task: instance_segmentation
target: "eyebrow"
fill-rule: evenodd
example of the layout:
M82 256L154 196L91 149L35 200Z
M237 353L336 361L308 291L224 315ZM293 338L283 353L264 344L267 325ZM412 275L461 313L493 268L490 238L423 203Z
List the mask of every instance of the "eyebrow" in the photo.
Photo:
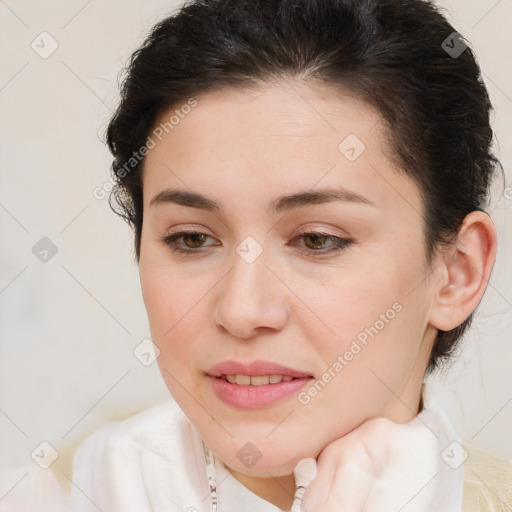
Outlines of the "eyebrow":
M267 212L272 215L288 211L302 207L338 201L376 206L372 201L354 192L342 187L302 191L289 195L281 196L270 202L268 206ZM150 207L169 203L187 207L195 208L217 214L222 214L224 210L220 202L201 194L184 190L172 189L166 189L154 196L150 202Z

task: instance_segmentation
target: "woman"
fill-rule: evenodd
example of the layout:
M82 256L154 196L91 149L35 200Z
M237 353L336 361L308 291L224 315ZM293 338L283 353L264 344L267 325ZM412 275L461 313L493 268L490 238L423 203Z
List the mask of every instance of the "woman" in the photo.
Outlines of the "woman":
M119 423L109 423L84 442L75 456L72 503L75 510L142 511L185 510L306 511L435 511L504 510L512 505L511 464L462 442L423 384L425 376L451 356L485 290L496 255L496 231L484 208L497 161L491 152L490 102L471 49L432 4L418 0L203 0L196 0L156 25L143 46L132 56L120 104L108 128L119 213L133 225L142 290L161 373L174 400Z

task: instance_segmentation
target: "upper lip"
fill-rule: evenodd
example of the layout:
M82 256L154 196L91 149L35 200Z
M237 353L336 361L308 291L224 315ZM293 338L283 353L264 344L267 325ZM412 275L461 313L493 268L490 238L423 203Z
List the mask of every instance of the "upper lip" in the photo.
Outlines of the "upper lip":
M311 375L304 372L287 367L273 362L261 360L254 361L250 363L244 363L233 360L227 360L216 364L207 371L210 376L219 377L223 375L244 375L251 376L274 375L290 376L296 378L312 377Z

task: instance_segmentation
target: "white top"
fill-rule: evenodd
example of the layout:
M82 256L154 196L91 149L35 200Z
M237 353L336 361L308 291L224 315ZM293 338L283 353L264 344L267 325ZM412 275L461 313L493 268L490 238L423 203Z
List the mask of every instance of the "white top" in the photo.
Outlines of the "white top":
M207 479L206 464L200 436L178 405L171 400L146 410L122 422L109 422L85 440L79 447L75 455L73 466L73 484L71 502L73 512L121 511L126 512L209 512L211 505L210 490ZM257 496L235 479L220 460L215 459L219 512L229 511L250 512L280 512L279 508Z
M147 512L209 512L211 508L210 490L207 479L206 464L200 436L178 405L172 400L146 410L122 422L109 422L85 440L76 451L73 467L71 505L73 512ZM433 477L428 486L434 486L437 503L432 504L445 512L460 512L461 508L463 485L463 466L452 468L449 458L455 456L460 442L447 416L433 404L429 393L424 385L423 394L424 408L416 418L435 433L433 449L438 451L430 473ZM218 512L280 512L279 508L254 494L234 478L220 460L216 459ZM407 487L407 479L413 482L414 474L402 471L400 485ZM413 501L401 510L407 512L418 510ZM425 467L420 470L425 474Z

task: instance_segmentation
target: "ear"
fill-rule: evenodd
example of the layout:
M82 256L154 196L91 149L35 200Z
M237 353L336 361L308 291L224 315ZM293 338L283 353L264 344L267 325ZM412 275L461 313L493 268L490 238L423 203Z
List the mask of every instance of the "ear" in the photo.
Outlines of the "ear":
M473 211L466 216L459 231L457 241L447 250L443 250L437 261L436 272L439 278L436 282L435 294L430 313L430 323L439 330L448 331L460 325L475 310L485 292L497 252L497 237L495 228L491 218L483 211Z

